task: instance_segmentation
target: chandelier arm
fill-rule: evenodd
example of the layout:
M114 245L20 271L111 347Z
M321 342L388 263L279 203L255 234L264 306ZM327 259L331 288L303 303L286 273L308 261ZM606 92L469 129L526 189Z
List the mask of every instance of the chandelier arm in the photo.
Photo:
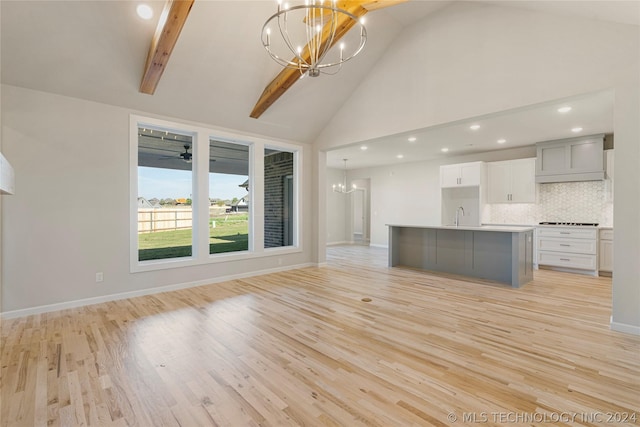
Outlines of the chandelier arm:
M330 26L328 33L331 37L322 44L322 35L325 31L325 24L323 20L321 24L323 29L315 36L318 38L317 44L317 48L315 53L314 64L316 69L320 68L321 62L324 58L328 52L333 42L335 35L335 18L333 14L336 12L331 11L331 15Z
M288 29L288 11L286 11L277 15L278 19L278 27L281 35L284 41L288 48L294 56L294 57L298 59L298 62L288 61L288 63L298 68L303 60L297 52L297 51L293 46L290 39ZM283 30L282 19L284 22L284 32Z
M284 67L289 68L297 68L300 64L283 58L278 55L270 49L270 44L265 42L263 38L262 43L265 48L270 56L278 63ZM273 19L277 18L278 28L281 33L283 40L287 41L284 34L282 32L282 28L280 23L281 15L287 12L280 12L280 11L272 16L264 23L262 33L263 37L269 24ZM289 44L288 48L295 56L295 50Z
M342 63L338 63L330 67L325 67L319 68L320 73L324 74L325 75L334 75L338 73L341 69L342 67ZM329 71L329 70L333 70L334 71Z
M315 62L315 44L314 25L316 17L315 1L311 4L311 8L306 8L306 25L305 30L307 43L305 47L306 47L309 54L309 65L312 69Z
M331 26L329 31L331 35L329 40L325 43L323 52L321 56L318 60L318 64L322 61L331 48L333 47L335 38L336 28L338 18L336 10L331 10Z
M360 24L361 28L361 33L360 44L357 50L348 57L343 59L338 62L329 63L320 65L318 68L323 68L339 66L343 63L351 59L361 52L364 47L366 43L367 38L366 29L362 24ZM323 71L323 73L328 74L337 74L335 73L328 73Z
M366 29L363 24L361 24L359 20L356 16L352 14L347 11L341 10L341 14L342 13L350 17L355 23L354 25L359 25L361 29L360 39L360 43L356 51L346 58L341 58L341 60L337 62L322 64L318 66L319 69L323 68L339 66L343 63L351 59L361 52L365 45L367 36ZM336 74L337 72L332 73L328 73L323 71L324 74ZM334 44L333 38L330 45L330 47ZM337 19L333 22L337 22ZM332 34L335 35L335 32Z
M294 55L294 59L297 58L298 60L297 62L287 61L296 68L301 68L302 64L307 64L307 62L297 51L291 42L288 30L288 12L284 12L284 33L279 18L278 23L279 29L285 43L290 51Z

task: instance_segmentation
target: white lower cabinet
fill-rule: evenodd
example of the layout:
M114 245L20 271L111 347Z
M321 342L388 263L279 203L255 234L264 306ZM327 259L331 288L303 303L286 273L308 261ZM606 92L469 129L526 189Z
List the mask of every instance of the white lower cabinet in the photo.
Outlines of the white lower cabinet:
M597 270L596 261L596 255L587 255L563 253L545 252L544 251L539 253L538 262L539 265L545 265L577 269L592 270Z
M568 253L587 254L596 255L596 239L582 239L544 238L540 240L538 247L543 251L561 252Z
M599 271L607 273L612 273L613 269L613 229L603 229L605 228L599 230Z
M537 231L537 260L539 266L549 266L580 270L589 270L589 273L594 274L598 271L598 237L596 228L560 227L539 227Z

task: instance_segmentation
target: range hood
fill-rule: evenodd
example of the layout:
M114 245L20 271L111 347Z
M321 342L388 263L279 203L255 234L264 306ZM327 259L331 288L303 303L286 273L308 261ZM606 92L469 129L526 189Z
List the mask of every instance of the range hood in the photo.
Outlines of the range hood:
M590 136L542 142L537 143L536 183L548 183L605 180L604 161L604 133Z

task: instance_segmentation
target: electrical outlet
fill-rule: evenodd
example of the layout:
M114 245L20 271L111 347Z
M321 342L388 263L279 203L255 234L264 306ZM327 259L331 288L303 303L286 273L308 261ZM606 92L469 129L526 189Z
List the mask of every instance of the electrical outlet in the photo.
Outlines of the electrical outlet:
M278 265L282 265L282 258L278 258Z
M103 282L104 278L104 276L103 272L97 272L95 276L95 280L97 284L98 283Z

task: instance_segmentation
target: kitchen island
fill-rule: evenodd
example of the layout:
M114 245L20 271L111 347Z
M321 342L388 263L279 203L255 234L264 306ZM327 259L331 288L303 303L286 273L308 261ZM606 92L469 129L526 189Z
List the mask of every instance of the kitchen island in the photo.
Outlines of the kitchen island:
M533 280L533 227L501 226L484 226L478 227L458 226L426 226L386 224L389 228L389 267L404 266L421 269L462 275L509 284L513 287L519 287Z

